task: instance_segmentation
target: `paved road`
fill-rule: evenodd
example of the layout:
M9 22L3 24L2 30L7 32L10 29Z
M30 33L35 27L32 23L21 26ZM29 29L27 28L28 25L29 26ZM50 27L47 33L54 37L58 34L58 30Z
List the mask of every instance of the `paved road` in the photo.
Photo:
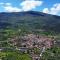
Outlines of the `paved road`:
M46 48L45 47L45 46L41 48L41 50L40 57L41 57L43 53L44 53Z

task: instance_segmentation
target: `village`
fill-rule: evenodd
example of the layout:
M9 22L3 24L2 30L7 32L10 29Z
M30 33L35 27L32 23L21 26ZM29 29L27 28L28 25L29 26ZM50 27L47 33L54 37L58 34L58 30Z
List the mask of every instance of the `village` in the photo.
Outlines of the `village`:
M45 51L47 49L51 48L53 46L54 42L54 38L53 37L41 36L33 34L27 34L23 36L17 36L19 37L16 36L12 38L9 39L9 41L7 41L10 45L15 47L15 49L22 52L23 53L28 53L32 59L33 60L40 60L42 56L42 55Z
M47 49L48 47L48 49L52 47L54 43L54 38L53 37L41 36L33 34L27 34L23 36L17 36L19 37L16 36L12 38L8 38L10 39L6 42L9 44L14 47L15 47L15 49L22 52L23 53L28 53L32 59L33 60L40 60L42 56L42 55L45 51ZM4 50L5 48L6 47L2 47L1 49L0 47L0 51ZM11 48L10 47L10 49L11 49Z

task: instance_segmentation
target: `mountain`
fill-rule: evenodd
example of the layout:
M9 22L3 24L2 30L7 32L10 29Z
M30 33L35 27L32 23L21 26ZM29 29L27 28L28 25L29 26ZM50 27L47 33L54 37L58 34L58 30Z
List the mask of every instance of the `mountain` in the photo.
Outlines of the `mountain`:
M60 16L53 15L47 14L41 12L31 11L28 11L24 12L19 12L5 13L7 12L0 13L0 29L3 29L8 27L9 28L22 28L22 27L27 29L28 30L32 30L32 31L36 30L40 30L51 31L60 32Z

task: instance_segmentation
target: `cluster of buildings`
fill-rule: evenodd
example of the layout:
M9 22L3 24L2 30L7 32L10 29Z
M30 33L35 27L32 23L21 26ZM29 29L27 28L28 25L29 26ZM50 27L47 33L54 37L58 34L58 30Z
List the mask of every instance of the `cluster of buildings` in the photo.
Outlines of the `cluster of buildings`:
M27 34L23 36L16 36L12 38L9 38L8 43L9 44L12 46L16 47L16 50L20 50L19 51L27 53L28 50L32 58L32 60L40 60L40 56L42 56L42 53L45 52L45 49L50 48L52 47L54 42L54 38L49 37L45 36L43 36L32 34ZM40 49L39 54L35 54L33 48L37 48ZM0 50L1 50L1 49L0 48Z
M42 57L43 51L44 53L47 48L51 48L53 46L54 42L54 38L50 37L37 35L33 34L28 34L26 35L12 38L9 43L13 45L14 47L15 45L17 50L18 50L26 53L28 50L32 58L32 60L40 60L41 55ZM40 49L39 54L35 54L33 48L37 48Z
M50 37L45 36L41 36L32 34L27 34L27 35L19 37L16 37L11 40L10 43L14 45L14 46L21 47L31 48L35 47L40 48L45 46L46 48L50 48L53 44L54 39Z

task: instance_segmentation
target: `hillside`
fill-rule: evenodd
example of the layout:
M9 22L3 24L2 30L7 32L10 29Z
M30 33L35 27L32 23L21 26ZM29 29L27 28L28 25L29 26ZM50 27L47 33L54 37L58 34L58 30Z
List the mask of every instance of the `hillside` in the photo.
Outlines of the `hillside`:
M40 12L32 11L29 11L25 12L19 12L7 13L3 12L5 13L0 13L0 29L3 28L1 29L9 27L7 28L22 28L20 27L27 28L29 30L34 31L38 30L51 31L60 32L60 27L59 29L60 23L60 16L58 16L47 14Z

